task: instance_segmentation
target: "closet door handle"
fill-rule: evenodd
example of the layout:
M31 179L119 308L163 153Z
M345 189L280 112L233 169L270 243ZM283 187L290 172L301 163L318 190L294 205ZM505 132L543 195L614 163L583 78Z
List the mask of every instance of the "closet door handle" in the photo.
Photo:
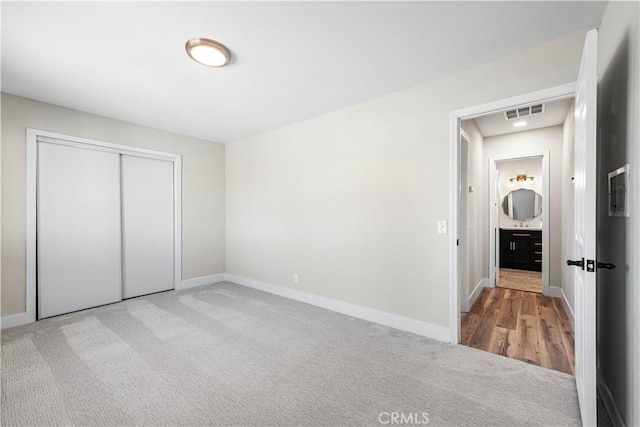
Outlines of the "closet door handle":
M513 233L512 235L514 236L529 237L530 237L530 233Z

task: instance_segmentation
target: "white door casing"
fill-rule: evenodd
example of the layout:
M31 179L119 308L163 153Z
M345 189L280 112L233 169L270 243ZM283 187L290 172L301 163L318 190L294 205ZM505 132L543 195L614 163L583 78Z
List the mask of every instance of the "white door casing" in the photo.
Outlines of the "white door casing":
M597 29L587 32L576 89L575 124L574 202L575 216L575 244L574 261L583 261L582 267L577 267L574 277L575 297L575 376L583 426L595 426L597 422L596 401L597 397L596 382L596 276L595 271L596 249L596 142L597 74Z
M545 296L550 294L550 255L550 201L550 150L536 152L522 153L516 156L512 155L493 157L489 158L489 179L488 186L490 195L489 200L489 208L490 212L489 223L490 248L489 261L490 282L495 286L499 281L500 250L499 246L500 238L500 214L502 210L499 185L500 177L498 162L521 159L541 158L542 167L542 249L542 292Z

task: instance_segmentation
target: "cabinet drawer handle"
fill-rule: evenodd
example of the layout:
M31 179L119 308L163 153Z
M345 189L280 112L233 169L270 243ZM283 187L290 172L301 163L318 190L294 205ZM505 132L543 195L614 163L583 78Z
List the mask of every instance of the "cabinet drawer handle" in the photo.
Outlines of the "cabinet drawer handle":
M536 251L533 253L538 254L542 254L542 252Z
M542 246L542 243L533 243L537 246Z
M513 236L517 236L528 237L530 236L530 233L513 233Z
M536 263L540 263L543 261L539 260L535 260Z

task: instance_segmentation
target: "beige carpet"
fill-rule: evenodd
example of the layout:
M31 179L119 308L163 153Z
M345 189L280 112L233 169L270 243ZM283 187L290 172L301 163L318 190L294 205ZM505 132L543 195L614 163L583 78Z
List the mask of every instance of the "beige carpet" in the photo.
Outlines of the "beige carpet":
M181 291L157 294L2 331L2 425L378 425L389 424L392 419L439 425L578 425L580 421L573 376L460 346L452 346L229 283L224 283Z

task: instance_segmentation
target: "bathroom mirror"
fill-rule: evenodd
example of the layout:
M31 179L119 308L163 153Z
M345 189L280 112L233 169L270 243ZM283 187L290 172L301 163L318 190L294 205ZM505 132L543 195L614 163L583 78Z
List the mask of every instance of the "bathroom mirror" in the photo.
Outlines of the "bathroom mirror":
M502 205L505 214L510 218L517 221L527 221L539 216L542 212L542 197L534 191L529 189L520 188L512 191L504 198Z

